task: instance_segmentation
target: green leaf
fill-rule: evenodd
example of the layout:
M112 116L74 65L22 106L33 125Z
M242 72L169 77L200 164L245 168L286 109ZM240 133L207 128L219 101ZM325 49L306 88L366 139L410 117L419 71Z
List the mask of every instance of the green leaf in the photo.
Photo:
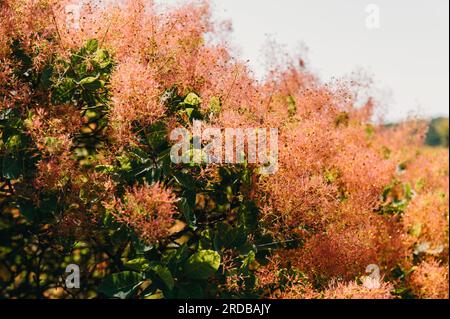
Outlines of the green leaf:
M88 90L95 90L100 88L104 86L103 85L102 81L98 80L98 76L96 77L87 77L81 80L79 83L82 87Z
M98 291L108 297L112 298L116 298L125 299L131 296L132 294L139 285L142 284L142 279L141 275L135 272L127 271L113 274L107 276L99 286Z
M157 276L165 285L169 290L173 290L175 283L172 274L168 268L160 265L158 265L151 268L151 269Z
M76 82L71 78L63 78L60 82L56 84L52 93L52 98L53 104L64 103L69 102L71 99L74 93L74 91L76 87Z
M195 206L195 196L188 196L191 198L186 197L182 197L179 202L178 206L180 211L182 212L186 222L190 225L188 226L195 227L196 225L196 217L193 208L194 204ZM192 200L192 197L193 197L194 200Z
M165 146L166 145L168 140L167 137L167 128L164 122L157 122L151 126L149 132L147 133L146 134L145 138L148 144L152 149L152 150L157 152L162 150Z
M418 222L416 222L411 228L409 231L409 233L413 236L419 238L422 232L423 224Z
M145 299L156 300L164 299L165 297L165 296L162 291L155 291L157 292L153 292L147 295L145 295Z
M241 265L241 269L245 270L249 270L251 266L255 261L256 256L255 255L254 251L250 251L246 257L243 261L243 264Z
M87 41L85 45L85 48L88 53L95 53L98 49L98 40L96 39L91 39Z
M193 117L192 116L192 114L194 110L194 108L186 108L185 111L189 118Z
M104 69L112 65L112 61L110 60L109 53L105 50L100 49L99 51L98 49L95 55L94 61L98 64L101 69Z
M189 190L190 189L194 189L195 185L195 181L193 177L191 175L181 172L174 174L174 177L178 184Z
M14 180L20 177L22 171L21 166L21 164L19 160L13 157L8 157L8 156L4 158L3 157L2 173L3 177L10 180Z
M252 201L247 201L243 203L242 204L239 209L238 219L240 224L244 227L246 231L252 231L256 229L258 225L258 220L259 212L258 208L254 202Z
M102 115L100 111L96 110L95 110L90 109L86 111L85 115L89 122L97 121L101 116Z
M111 165L97 165L95 168L95 169L97 172L106 173L111 173L115 172L115 166Z
M125 263L123 265L131 270L139 272L147 270L149 267L150 266L148 261L144 258L135 258L137 259L130 260Z
M188 278L199 280L204 280L209 278L213 276L218 270L220 265L221 259L220 255L216 252L211 250L202 250L190 256L185 265L185 273Z
M185 103L192 106L199 106L201 102L201 100L199 96L197 94L193 93L190 93L185 97L184 102Z
M8 150L12 151L16 151L23 147L22 143L22 139L21 135L18 134L10 136L5 144Z
M211 97L209 105L211 113L215 115L219 114L221 111L222 107L221 103L220 98L214 96L212 97Z

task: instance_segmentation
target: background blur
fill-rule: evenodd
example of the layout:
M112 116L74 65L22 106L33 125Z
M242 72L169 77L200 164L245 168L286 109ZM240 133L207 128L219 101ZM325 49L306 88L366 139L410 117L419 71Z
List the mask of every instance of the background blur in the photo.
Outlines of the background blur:
M284 45L287 52L304 53L308 68L319 74L323 81L361 71L372 77L374 84L375 96L383 100L386 121L398 121L416 115L428 118L448 115L449 95L449 0L374 0L370 1L358 0L276 0L212 0L215 18L231 20L233 25L232 44L239 49L242 58L250 60L249 64L258 76L264 75L264 67L262 51L269 38ZM366 11L371 3L379 8L379 28L368 28L366 21L373 11ZM159 0L160 3L173 4L184 0Z

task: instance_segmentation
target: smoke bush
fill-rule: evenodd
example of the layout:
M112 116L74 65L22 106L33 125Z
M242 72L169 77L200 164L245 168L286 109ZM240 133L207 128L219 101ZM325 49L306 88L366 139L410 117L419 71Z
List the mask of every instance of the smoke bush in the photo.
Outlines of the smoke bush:
M78 27L68 23L65 7L70 1L36 0L5 0L0 2L0 199L0 296L9 297L201 298L260 297L275 298L382 298L403 297L446 298L444 280L448 280L448 150L423 147L424 121L410 121L390 128L372 119L378 102L371 98L361 107L358 98L365 84L344 80L326 84L319 80L300 59L270 57L274 62L264 81L256 81L245 63L234 58L226 42L224 25L211 19L208 1L193 2L162 13L151 1L124 1L116 6L95 1L83 6ZM246 161L240 164L175 164L170 161L170 132L177 127L192 130L194 120L202 120L206 127L279 129L278 171L271 175L261 174L257 166ZM74 263L81 267L82 286L73 291L59 286L66 265ZM380 268L380 286L372 289L360 283L370 263Z

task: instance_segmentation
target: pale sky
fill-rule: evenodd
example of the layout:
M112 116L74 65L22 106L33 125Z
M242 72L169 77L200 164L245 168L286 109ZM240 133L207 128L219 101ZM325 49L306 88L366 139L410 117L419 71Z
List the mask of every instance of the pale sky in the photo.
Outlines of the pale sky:
M251 0L212 0L215 19L230 19L233 25L232 44L240 49L241 58L250 60L249 64L259 77L264 73L262 52L268 36L280 43L286 45L286 49L293 53L302 44L308 48L306 59L308 66L325 81L335 77L340 77L362 69L374 79L375 92L385 100L386 119L390 121L403 119L410 115L420 115L425 117L448 115L449 97L449 0ZM368 29L366 25L367 12L365 7L370 4L376 4L379 8L380 25L378 29ZM164 3L183 2L188 0L159 0Z

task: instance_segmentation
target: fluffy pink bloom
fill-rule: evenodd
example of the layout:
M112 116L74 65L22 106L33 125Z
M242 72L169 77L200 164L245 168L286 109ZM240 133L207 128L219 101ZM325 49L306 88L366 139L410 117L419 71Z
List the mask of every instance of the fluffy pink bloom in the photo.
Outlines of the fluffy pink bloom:
M148 185L148 183L141 186L135 186L126 190L125 195L123 200L119 199L115 199L114 203L108 206L117 220L126 224L136 231L139 236L148 243L153 243L164 238L168 235L169 228L173 225L174 221L173 215L176 213L175 206L176 199L173 193L169 190L164 188L159 184Z

